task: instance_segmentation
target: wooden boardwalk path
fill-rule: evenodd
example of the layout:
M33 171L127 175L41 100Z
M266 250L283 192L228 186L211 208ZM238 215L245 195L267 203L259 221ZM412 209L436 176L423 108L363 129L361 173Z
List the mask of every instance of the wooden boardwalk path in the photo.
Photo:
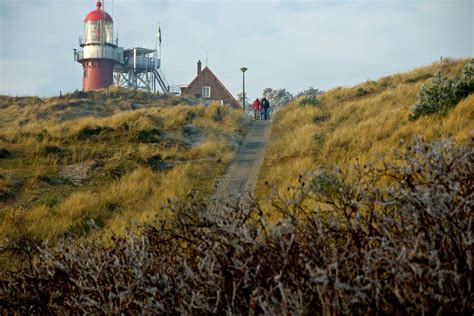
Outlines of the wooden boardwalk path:
M234 206L238 204L243 207L247 206L249 202L249 198L254 192L258 176L263 159L265 148L270 135L271 125L271 121L260 120L253 123L249 132L246 136L238 152L231 163L225 175L220 180L217 186L208 211L215 211L227 205Z

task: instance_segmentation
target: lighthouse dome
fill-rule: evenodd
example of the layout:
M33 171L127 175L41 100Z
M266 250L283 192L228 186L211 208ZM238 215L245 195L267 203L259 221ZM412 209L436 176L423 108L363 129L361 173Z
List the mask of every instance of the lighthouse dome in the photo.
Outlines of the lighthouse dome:
M96 4L96 10L94 10L87 14L88 15L84 18L84 22L92 21L96 21L103 20L109 22L113 22L112 17L106 12L100 9L102 5L101 2L102 1L97 1Z

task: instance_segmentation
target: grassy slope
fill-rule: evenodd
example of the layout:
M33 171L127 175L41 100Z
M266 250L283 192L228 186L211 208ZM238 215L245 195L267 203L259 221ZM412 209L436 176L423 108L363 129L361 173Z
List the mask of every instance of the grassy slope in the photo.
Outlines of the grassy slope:
M178 97L154 96L149 94L118 89L112 89L106 92L84 94L76 93L60 98L49 99L0 97L0 151L7 152L0 160L0 193L4 201L0 201L0 235L12 239L25 238L37 240L53 239L59 236L79 236L90 230L91 220L102 229L92 230L94 234L122 233L131 227L133 223L142 223L159 212L160 205L171 199L181 199L192 193L204 199L212 192L214 183L234 154L239 133L244 132L240 114L227 108L214 104L209 106L195 105L197 101ZM87 178L75 183L62 174L63 167L82 163L91 166Z
M321 166L332 168L336 164L343 168L357 159L362 162L372 159L377 153L389 153L392 149L400 146L400 141L418 135L422 136L427 140L450 138L457 142L472 141L474 128L474 94L463 100L445 117L435 116L425 117L413 122L408 119L412 107L416 102L416 95L422 85L430 79L438 68L443 74L451 76L460 72L466 60L451 61L445 60L434 64L405 73L384 77L376 81L370 81L348 88L336 88L326 92L320 97L321 107L300 106L298 99L276 114L273 126L271 142L268 148L257 188L257 195L263 196L268 194L270 189L263 183L267 182L278 187L280 191L297 181L300 174Z

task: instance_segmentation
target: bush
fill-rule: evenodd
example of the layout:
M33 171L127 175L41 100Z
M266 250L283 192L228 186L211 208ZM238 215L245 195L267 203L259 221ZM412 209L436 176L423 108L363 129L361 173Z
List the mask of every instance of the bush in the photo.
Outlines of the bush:
M87 217L86 218L79 222L70 225L67 230L64 234L65 237L70 238L76 237L85 236L93 230L97 228L98 228L97 222L100 226L101 225L103 224L101 219L102 218L98 217L95 222L92 218Z
M47 130L44 130L40 132L41 133L36 134L36 139L38 142L42 142L45 138L47 135Z
M320 101L317 96L309 96L302 98L299 103L300 105L305 106L305 105L318 106L320 105Z
M53 196L48 196L40 198L34 203L37 205L44 205L51 208L58 204L59 201L57 197Z
M65 156L70 152L66 149L64 149L54 145L45 145L43 149L44 154L49 155L56 155L60 157L63 157Z
M316 124L318 124L322 122L326 121L331 118L330 114L326 113L321 113L323 114L318 114L313 117L313 122Z
M50 185L70 185L74 184L70 181L70 179L62 177L52 177L45 175L38 175L36 178L37 181L40 181L46 183Z
M114 129L110 127L106 126L98 126L94 127L88 126L80 130L78 134L77 133L77 138L80 140L92 139L104 133L110 132L114 131Z
M366 95L370 93L370 91L362 87L359 87L356 91L356 96L359 97Z
M153 129L145 130L141 130L137 132L136 136L136 140L141 143L158 143L163 140L164 136L164 132L156 128L151 128Z
M307 105L318 106L320 105L320 101L318 97L322 94L323 94L323 91L312 87L310 87L306 90L302 91L298 93L295 97L296 98L302 97L299 102L299 105L303 105L301 106Z
M366 166L356 165L350 171L322 170L301 178L297 186L289 189L287 197L275 196L271 201L281 218L276 224L268 224L257 204L247 209L235 208L211 212L203 205L197 203L180 203L171 208L175 217L143 228L143 235L113 240L109 248L93 243L73 247L61 242L52 248L40 247L40 255L31 269L27 268L0 283L0 302L5 314L9 312L40 314L121 314L256 314L277 315L321 313L325 315L344 314L472 314L472 248L474 181L474 152L472 146L454 146L447 142L425 143L418 139L390 161Z
M313 136L313 140L314 140L316 144L321 145L324 143L325 139L325 135L321 133L315 133Z
M162 159L161 155L157 154L155 155L149 156L143 164L150 168L155 172L159 172L168 169L172 167L173 166Z
M0 146L0 159L7 159L13 157L13 155L8 149L4 148L1 148Z
M134 159L131 158L124 161L118 161L120 162L113 161L106 165L104 169L104 173L108 176L112 177L113 178L118 179L122 177L128 173L134 170L137 166L134 160Z
M421 88L417 95L418 99L410 116L410 120L415 120L422 116L430 115L435 113L446 114L449 110L457 105L459 101L474 91L474 59L471 59L464 67L461 76L456 76L453 78L444 78L438 70L432 80Z
M17 176L13 175L2 175L0 183L0 203L3 202L8 202L15 199L18 195L24 183L23 179Z
M303 96L314 96L316 97L322 94L324 92L321 90L313 87L309 87L308 89L298 92L295 97L296 98Z

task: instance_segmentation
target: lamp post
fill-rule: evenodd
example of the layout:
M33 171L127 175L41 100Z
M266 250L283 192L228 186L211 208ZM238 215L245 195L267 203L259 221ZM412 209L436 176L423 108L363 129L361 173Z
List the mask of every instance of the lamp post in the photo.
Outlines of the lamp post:
M243 104L243 112L245 115L245 99L246 101L245 94L245 70L246 72L248 68L244 67L241 67L240 70L242 71L243 75L243 102L242 100Z

